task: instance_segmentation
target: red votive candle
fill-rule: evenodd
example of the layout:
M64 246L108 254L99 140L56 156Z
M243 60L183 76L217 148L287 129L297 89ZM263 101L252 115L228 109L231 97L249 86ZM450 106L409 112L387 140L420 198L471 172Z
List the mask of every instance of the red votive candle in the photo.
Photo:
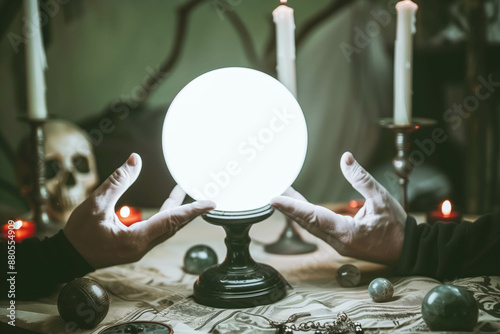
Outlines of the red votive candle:
M348 208L346 208L346 212L341 214L348 215L354 217L357 213L363 206L365 202L364 200L350 200L348 204Z
M439 210L432 210L427 213L427 223L432 225L439 221L443 222L460 223L462 220L462 216L461 212L457 210L453 210L453 206L449 200L445 200L441 205Z
M2 233L5 239L9 240L13 240L16 242L20 242L24 239L28 238L35 237L36 233L36 224L30 221L15 220L17 221L10 220L9 223L2 225Z
M328 208L338 214L343 215L347 215L353 217L357 214L357 213L363 206L365 201L363 200L355 200L353 199L346 203L341 204L337 204L327 205Z
M133 224L142 220L141 212L137 209L133 207L126 206L122 206L116 213L119 219L124 225L129 226Z

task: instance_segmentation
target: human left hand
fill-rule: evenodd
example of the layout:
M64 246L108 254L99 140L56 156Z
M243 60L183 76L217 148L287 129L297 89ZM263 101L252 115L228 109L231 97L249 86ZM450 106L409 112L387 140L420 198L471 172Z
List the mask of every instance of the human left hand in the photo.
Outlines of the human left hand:
M351 153L345 152L341 159L341 169L345 177L359 193L365 197L365 202L363 206L354 217L338 214L322 206L311 204L299 193L291 188L282 196L277 197L271 200L271 204L311 233L327 242L342 255L375 262L393 265L397 263L401 253L404 239L404 233L407 214L399 203L390 195L388 191L373 178L354 158Z

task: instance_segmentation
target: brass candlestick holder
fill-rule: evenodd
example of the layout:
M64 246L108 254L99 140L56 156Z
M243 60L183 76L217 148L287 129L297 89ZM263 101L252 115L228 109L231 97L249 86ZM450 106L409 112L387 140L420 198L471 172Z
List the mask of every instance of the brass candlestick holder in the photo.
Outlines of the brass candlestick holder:
M410 152L411 144L410 139L412 133L423 127L433 126L437 123L435 120L424 118L413 118L411 124L403 125L395 124L392 118L384 118L379 120L379 124L382 128L387 129L395 133L395 142L397 151L397 155L392 162L395 171L398 177L398 182L401 189L401 198L400 202L407 213L409 210L409 204L407 191L408 187L409 179L413 169L413 165L411 161Z

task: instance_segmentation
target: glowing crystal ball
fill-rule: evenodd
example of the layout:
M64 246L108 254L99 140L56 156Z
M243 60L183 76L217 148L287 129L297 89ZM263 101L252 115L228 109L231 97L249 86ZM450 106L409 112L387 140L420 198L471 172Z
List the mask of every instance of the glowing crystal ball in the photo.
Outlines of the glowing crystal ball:
M281 194L294 182L303 165L307 149L307 127L301 108L293 95L279 81L268 75L252 69L233 67L213 70L198 77L186 85L176 96L167 112L163 127L163 150L166 163L171 174L176 182L194 199L211 199L217 204L217 210L226 211L241 211L259 208L268 204L271 198Z

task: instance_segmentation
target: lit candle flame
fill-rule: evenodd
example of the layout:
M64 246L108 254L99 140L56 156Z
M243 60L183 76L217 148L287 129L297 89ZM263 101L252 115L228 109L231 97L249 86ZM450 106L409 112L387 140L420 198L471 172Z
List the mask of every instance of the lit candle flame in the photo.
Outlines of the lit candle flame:
M352 200L349 202L349 206L352 208L356 208L358 205L357 201L356 200Z
M23 224L22 220L18 220L14 222L14 229L16 229L16 230L20 228Z
M449 200L445 200L442 204L441 209L442 212L444 217L449 217L451 213L452 209L452 206L450 201Z
M129 217L130 213L130 208L127 206L123 206L120 210L120 216L124 218L125 218Z

